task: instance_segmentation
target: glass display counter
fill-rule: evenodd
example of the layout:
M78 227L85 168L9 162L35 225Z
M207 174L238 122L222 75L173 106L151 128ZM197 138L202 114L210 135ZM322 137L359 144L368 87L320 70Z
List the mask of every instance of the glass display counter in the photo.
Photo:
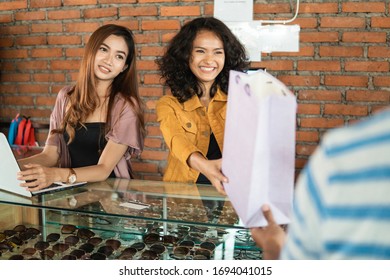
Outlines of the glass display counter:
M240 259L261 259L261 250L257 248L248 231L240 225L239 219L227 197L220 195L212 186L152 181L116 179L108 179L107 181L87 184L76 188L28 198L0 191L0 259L154 259L168 260L173 259L185 260Z

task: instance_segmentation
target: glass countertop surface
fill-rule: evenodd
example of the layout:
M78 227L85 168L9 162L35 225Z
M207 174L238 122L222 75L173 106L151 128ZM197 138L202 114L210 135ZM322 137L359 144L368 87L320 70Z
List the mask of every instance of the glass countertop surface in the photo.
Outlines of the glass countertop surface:
M6 192L0 191L0 203L18 205L51 210L71 212L110 217L124 217L134 219L156 221L162 221L232 228L244 228L239 224L239 219L231 203L227 197L218 193L213 186L182 183L174 183L158 181L117 179L107 179L107 181L91 183L71 189L63 190L52 193L38 195L28 198Z

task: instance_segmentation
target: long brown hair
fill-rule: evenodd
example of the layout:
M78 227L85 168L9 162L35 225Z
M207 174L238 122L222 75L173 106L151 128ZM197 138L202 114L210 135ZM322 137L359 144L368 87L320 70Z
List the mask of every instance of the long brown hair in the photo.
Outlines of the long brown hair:
M136 66L136 50L132 32L128 28L121 26L112 24L108 24L100 27L92 34L85 48L85 52L82 60L78 77L75 85L69 93L70 106L65 115L62 131L66 130L69 136L69 143L72 142L75 136L75 128L80 125L84 125L86 119L99 105L99 99L96 93L96 87L97 83L94 72L94 60L97 52L105 39L111 35L115 35L123 38L128 46L129 52L125 64L129 66L114 79L110 87L109 99L106 122L106 132L110 130L111 124L111 113L114 102L115 96L119 94L130 103L137 116L141 135L145 136L144 106L139 94Z

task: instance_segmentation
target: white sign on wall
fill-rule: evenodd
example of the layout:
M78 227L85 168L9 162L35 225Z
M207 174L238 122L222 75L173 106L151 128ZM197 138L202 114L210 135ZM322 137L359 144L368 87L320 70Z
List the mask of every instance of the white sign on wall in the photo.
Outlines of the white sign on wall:
M222 21L253 21L253 0L214 0L214 16Z
M261 52L273 52L277 51L282 52L299 52L299 40L300 26L298 25L275 24L263 25L261 20L253 21L253 0L214 0L214 16L224 22L232 31L245 47L250 60L253 61L261 61Z
M225 22L225 23L245 47L248 55L251 61L261 61L261 56L262 40L260 40L260 36L261 24L259 21L246 21L244 22Z

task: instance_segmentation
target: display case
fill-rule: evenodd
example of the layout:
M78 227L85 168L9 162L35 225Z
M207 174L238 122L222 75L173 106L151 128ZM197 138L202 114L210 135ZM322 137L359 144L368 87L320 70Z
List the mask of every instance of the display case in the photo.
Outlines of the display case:
M212 186L139 180L109 179L103 182L89 183L80 187L27 198L0 191L0 245L1 259L157 259L166 260L177 259L181 260L246 259L261 259L262 253L253 241L248 230L240 225L240 221L227 197L220 195Z

